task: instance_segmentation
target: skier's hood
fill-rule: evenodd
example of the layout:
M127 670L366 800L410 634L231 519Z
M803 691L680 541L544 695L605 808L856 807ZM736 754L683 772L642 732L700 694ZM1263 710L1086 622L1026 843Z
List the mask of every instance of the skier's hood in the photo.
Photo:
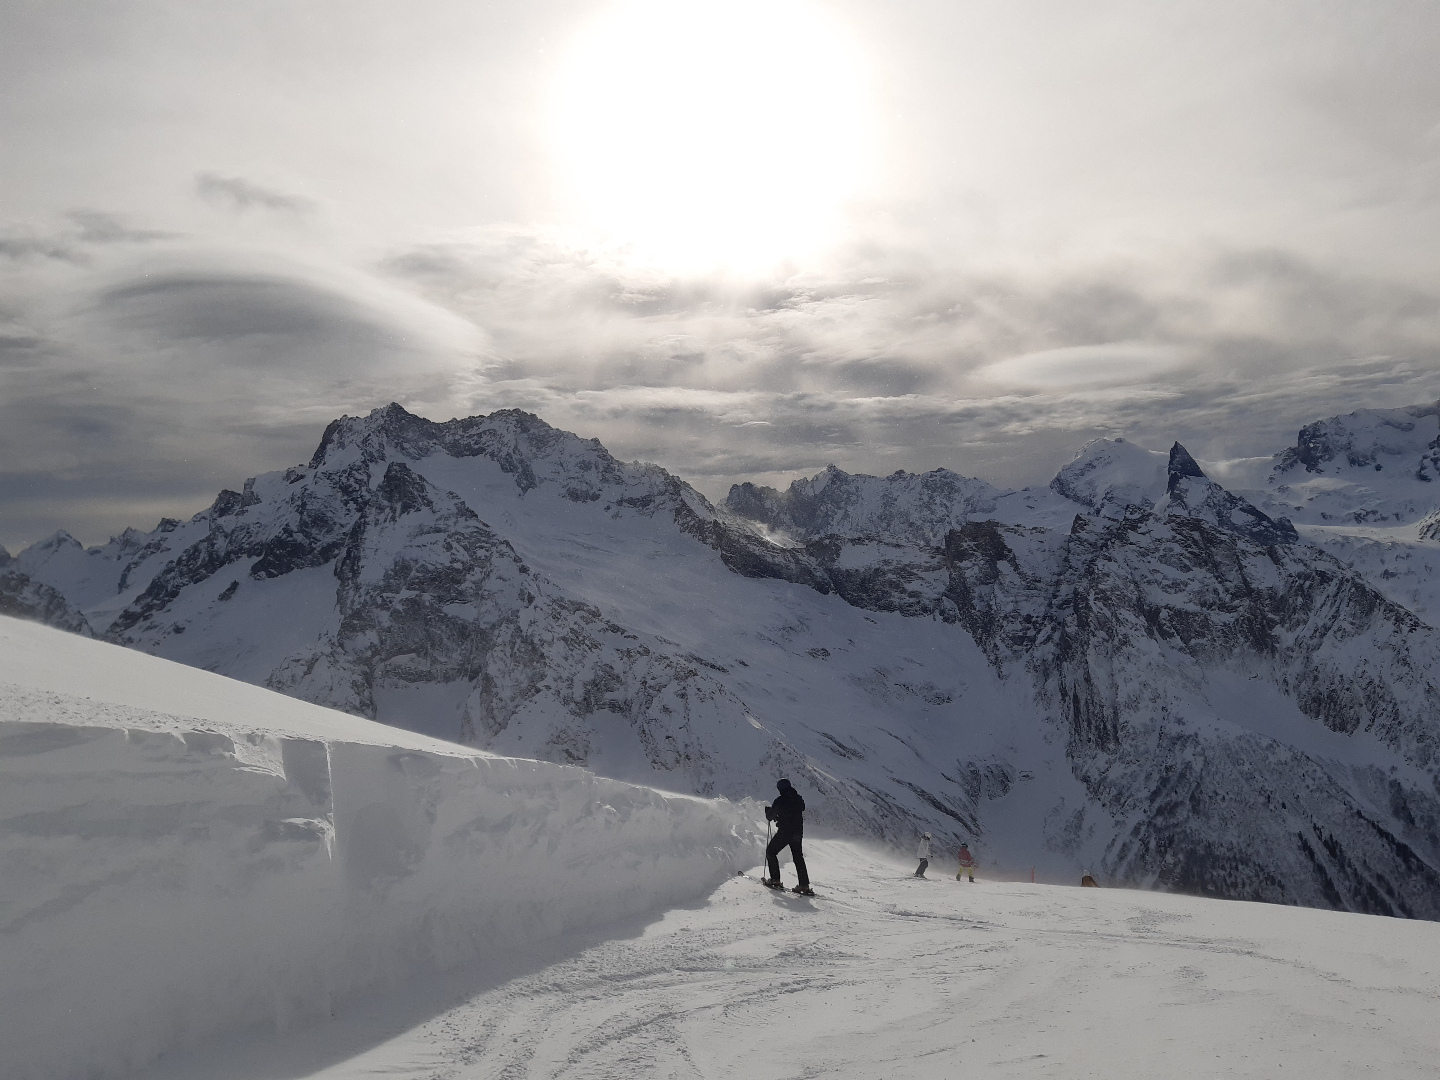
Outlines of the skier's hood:
M783 778L777 781L777 789L782 793L788 790L793 790L793 787L788 778Z

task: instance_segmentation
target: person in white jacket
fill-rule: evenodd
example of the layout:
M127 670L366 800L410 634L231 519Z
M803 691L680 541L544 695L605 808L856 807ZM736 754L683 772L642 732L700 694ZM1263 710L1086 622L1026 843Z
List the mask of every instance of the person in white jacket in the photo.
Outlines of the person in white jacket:
M925 832L919 842L917 852L919 863L915 876L924 877L932 853L930 844L931 834Z

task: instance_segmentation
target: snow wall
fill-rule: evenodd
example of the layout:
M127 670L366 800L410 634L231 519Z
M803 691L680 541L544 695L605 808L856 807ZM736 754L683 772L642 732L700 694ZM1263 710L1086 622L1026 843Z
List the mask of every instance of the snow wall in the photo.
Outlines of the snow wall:
M344 999L556 935L696 898L760 856L759 807L671 795L547 763L474 754L124 650L0 618L0 1057L8 1080L117 1076L224 1029L267 1023L279 1027L327 1016ZM10 645L35 645L33 628L68 649L110 650L146 667L119 697L194 698L172 682L199 679L234 712L258 701L282 716L258 713L254 730L10 681L45 682ZM295 708L321 714L311 726L354 727L356 739L306 736ZM80 680L96 690L105 675L89 669Z

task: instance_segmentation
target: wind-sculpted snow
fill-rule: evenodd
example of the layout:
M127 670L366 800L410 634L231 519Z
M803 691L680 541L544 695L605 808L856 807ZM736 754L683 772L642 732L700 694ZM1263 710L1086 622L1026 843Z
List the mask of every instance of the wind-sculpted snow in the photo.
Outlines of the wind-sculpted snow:
M0 867L6 903L0 911L0 1053L7 1080L117 1076L223 1029L324 1019L347 998L583 928L696 898L758 858L757 808L672 795L597 777L586 770L482 754L338 714L215 676L14 620L0 620Z

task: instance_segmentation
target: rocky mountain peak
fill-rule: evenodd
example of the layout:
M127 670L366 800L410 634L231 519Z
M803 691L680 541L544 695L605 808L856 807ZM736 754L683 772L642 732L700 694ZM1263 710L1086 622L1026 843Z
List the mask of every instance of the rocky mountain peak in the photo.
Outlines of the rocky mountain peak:
M1364 409L1315 421L1300 429L1295 444L1271 458L1269 474L1248 493L1269 511L1296 515L1296 519L1310 525L1379 525L1415 522L1433 507L1437 498L1435 481L1440 478L1440 403L1396 409Z
M1169 454L1167 473L1167 493L1173 493L1178 485L1187 478L1206 479L1205 474L1196 461L1178 441L1173 444Z
M395 461L389 464L381 481L375 489L375 500L394 517L422 510L434 510L434 504L431 494L433 487L424 479L403 462Z
M387 447L411 458L423 457L436 447L439 424L411 413L397 403L393 403L374 410L365 417L342 416L328 425L309 464L310 468L319 468L336 459L348 450L355 450L370 461L385 460Z
M1195 460L1181 444L1177 442L1172 446L1169 456L1166 504L1164 508L1169 516L1181 515L1199 519L1264 546L1296 543L1300 538L1288 518L1272 519L1247 500L1230 492L1208 478Z

